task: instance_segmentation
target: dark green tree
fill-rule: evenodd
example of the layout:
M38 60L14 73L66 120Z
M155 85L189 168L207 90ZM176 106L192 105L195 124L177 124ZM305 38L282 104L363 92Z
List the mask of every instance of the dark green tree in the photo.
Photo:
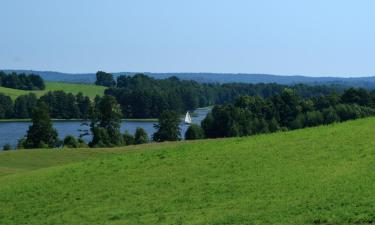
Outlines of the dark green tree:
M96 80L95 84L98 85L110 87L115 86L116 82L115 82L112 74L101 71L98 71L96 74Z
M125 131L125 133L123 135L123 141L125 145L134 145L135 143L135 137L127 131Z
M12 118L13 116L13 103L12 99L8 96L4 95L5 94L0 93L0 119L8 118Z
M137 127L136 131L134 137L135 135L135 144L143 144L148 142L148 135L147 133L143 128Z
M172 111L164 111L158 120L158 124L153 125L157 130L153 135L153 140L157 142L170 141L176 141L180 140L181 133L179 125L180 123L180 119L177 113L176 113Z
M31 93L27 95L22 95L18 97L17 98L14 105L14 117L17 118L30 118L32 113L32 110L36 107L37 103L37 98L35 94L33 93Z
M79 143L75 137L71 135L69 135L65 137L63 141L63 146L69 148L77 148L79 147Z
M187 130L185 134L185 138L186 140L190 140L203 139L205 137L204 132L204 130L199 125L195 124L191 124Z
M33 110L32 117L32 124L28 129L25 142L24 141L25 148L50 148L54 147L58 141L58 136L57 132L53 127L52 122L50 118L48 106L43 102L38 102L37 107Z
M120 130L121 118L122 116L120 108L115 98L106 94L103 98L97 99L97 103L93 109L93 111L91 114L91 129L93 136L93 138L89 145L93 147L96 146L104 147L105 146L118 146L122 144L123 139Z
M5 144L3 147L3 151L7 151L12 150L12 146L9 144Z

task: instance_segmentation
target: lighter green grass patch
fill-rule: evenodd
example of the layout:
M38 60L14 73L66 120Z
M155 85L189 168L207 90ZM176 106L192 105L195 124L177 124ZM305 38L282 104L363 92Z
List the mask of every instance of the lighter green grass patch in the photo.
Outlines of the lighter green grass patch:
M16 99L18 96L23 95L30 93L34 93L39 97L50 91L60 91L60 90L64 91L68 93L77 94L82 91L83 95L87 96L93 99L97 95L101 96L103 95L106 88L107 87L93 85L89 84L77 84L73 83L53 82L46 82L46 89L42 91L29 91L23 90L13 89L2 87L0 87L0 93L2 93L9 96L13 99Z

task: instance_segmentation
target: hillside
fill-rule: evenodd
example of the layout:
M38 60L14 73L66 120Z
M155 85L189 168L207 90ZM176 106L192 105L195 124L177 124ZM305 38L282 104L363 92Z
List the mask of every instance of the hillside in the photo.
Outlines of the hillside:
M6 94L7 95L14 99L21 95L27 94L31 92L36 94L39 97L48 92L49 91L53 91L62 90L66 92L76 94L80 92L81 92L86 96L90 96L88 97L93 98L97 95L103 95L106 88L105 87L88 84L76 84L72 83L56 82L46 82L46 89L42 91L31 91L15 89L0 87L0 93Z
M258 74L219 73L185 73L181 72L175 73L161 73L141 72L147 75L158 79L162 79L174 76L186 80L193 80L206 83L230 83L234 82L245 83L275 83L288 85L300 83L311 84L334 84L346 86L360 87L364 88L373 89L375 88L375 76L363 77L359 77L357 76L349 78L328 76L324 75L315 77L299 75L290 76L286 75ZM39 75L48 81L55 81L77 83L94 83L96 78L95 73L73 74L48 71L17 70L16 70L3 70L6 72L34 73ZM119 72L117 73L113 73L115 77L122 75L133 75L138 72Z
M0 224L191 224L369 224L375 222L375 150L375 117L335 125L312 128L302 130L249 137L189 142L154 144L133 147L112 149L78 150L37 150L0 153Z

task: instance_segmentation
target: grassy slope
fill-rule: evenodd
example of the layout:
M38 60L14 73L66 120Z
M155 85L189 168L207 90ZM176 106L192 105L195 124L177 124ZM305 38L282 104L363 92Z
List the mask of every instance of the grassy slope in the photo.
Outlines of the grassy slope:
M46 89L42 91L29 91L0 87L0 92L9 96L13 99L14 99L21 95L27 94L31 92L35 93L39 97L46 93L46 92L51 91L62 90L66 92L76 94L80 92L81 92L86 96L90 96L88 97L93 98L97 95L103 95L106 88L101 86L92 85L86 84L76 84L72 83L54 82L46 82Z
M375 221L375 117L336 125L254 137L198 141L198 142L137 146L140 150L131 152L129 148L104 150L44 151L24 151L4 153L0 154L3 175L0 179L0 224L199 224L367 224Z

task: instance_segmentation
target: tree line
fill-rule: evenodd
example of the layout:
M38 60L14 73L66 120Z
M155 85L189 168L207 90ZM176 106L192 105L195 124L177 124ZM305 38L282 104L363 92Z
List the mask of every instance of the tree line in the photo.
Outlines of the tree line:
M57 119L87 119L92 102L89 97L85 96L81 93L79 93L76 95L62 91L51 91L42 96L38 99L36 95L32 93L25 95L18 96L14 101L8 96L0 93L0 119L9 119L14 118L18 119L31 118L32 113L33 109L37 106L37 102L40 101L44 102L49 108L51 117Z
M225 137L244 136L281 131L291 130L350 120L375 115L375 91L369 92L363 89L350 88L340 95L335 93L325 96L313 97L305 100L292 89L286 89L279 93L266 98L258 96L239 96L234 103L215 106L200 125L191 124L184 136L188 140ZM59 141L57 132L52 126L50 109L44 101L38 101L32 112L32 124L27 132L26 136L19 141L18 148L43 148L66 147L72 148L87 147L113 147L146 143L150 141L145 130L138 127L134 135L127 132L121 134L120 127L122 115L120 106L114 97L109 94L102 97L97 97L88 110L92 140L87 144L81 139L70 135ZM180 120L179 113L167 110L162 112L155 127L157 131L152 135L152 141L159 142L181 140ZM10 145L6 145L3 149L10 149Z
M14 72L8 74L2 71L0 71L0 86L9 88L25 90L44 90L45 88L45 84L43 79L38 75L33 74L27 75L23 73L18 74Z
M109 95L101 97L97 97L89 110L90 132L92 135L92 139L87 145L81 138L89 133L83 134L77 139L76 137L69 135L62 140L58 140L58 134L52 123L50 109L44 101L38 101L32 112L32 124L29 128L25 137L20 139L16 149L53 148L66 147L70 148L93 147L110 147L141 144L146 143L150 141L147 132L142 128L138 127L134 135L127 132L123 134L120 132L121 118L121 114L120 107L114 97ZM157 130L152 137L155 142L169 141L175 141L180 140L180 119L177 113L170 111L164 111L158 121L158 123L154 125ZM7 150L11 149L10 145L5 145L2 149Z
M298 93L301 97L306 98L325 95L336 92L341 93L345 88L336 85L324 86L310 86L301 84L290 86L275 84L274 83L268 84L250 84L240 83L218 84L210 84L200 83L190 80L181 80L176 77L172 77L165 79L157 79L141 74L136 74L133 76L118 76L116 82L112 74L100 71L97 74L97 79L96 84L107 86L106 94L114 96L120 105L123 116L127 118L158 118L162 111L171 110L181 113L200 107L218 104L223 104L232 102L240 95L261 96L266 98L280 93L286 88L290 88Z
M201 123L201 128L207 138L243 136L274 132L281 130L291 130L350 120L375 115L375 91L369 92L363 89L358 89L350 88L341 95L335 94L304 99L291 89L285 89L281 94L277 94L267 98L263 98L259 96L242 96L237 98L235 103L216 106L213 109Z
M133 76L119 76L115 82L112 74L98 71L96 84L108 86L106 94L114 96L119 104L122 118L159 118L162 112L167 110L176 112L180 114L195 108L218 104L232 103L240 95L261 96L266 98L282 92L288 86L276 84L243 84L239 83L225 84L203 84L193 81L185 80L181 80L176 77L158 80L141 74L137 74ZM45 102L50 109L51 117L57 119L87 119L88 115L88 110L92 102L88 97L81 94L75 95L61 91L52 91L39 98ZM32 110L38 100L34 94L24 95L17 98L14 102L10 97L0 94L0 119L19 118L30 118ZM314 96L321 96L336 92L341 93L344 89L339 86L311 86L300 84L288 87L295 91L303 98L308 98Z

